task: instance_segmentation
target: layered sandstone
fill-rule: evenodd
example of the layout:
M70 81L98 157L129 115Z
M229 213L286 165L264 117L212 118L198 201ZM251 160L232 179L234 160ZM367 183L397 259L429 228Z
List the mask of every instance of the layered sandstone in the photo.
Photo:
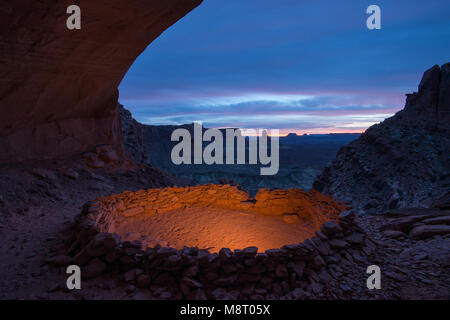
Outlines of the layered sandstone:
M138 55L166 29L201 3L201 0L148 0L78 1L82 14L82 30L67 30L66 25L66 8L74 3L69 0L57 1L53 0L33 1L18 0L0 3L0 109L2 113L0 120L0 162L36 159L46 159L79 153L101 144L111 145L119 151L123 149L123 144L117 107L118 85Z

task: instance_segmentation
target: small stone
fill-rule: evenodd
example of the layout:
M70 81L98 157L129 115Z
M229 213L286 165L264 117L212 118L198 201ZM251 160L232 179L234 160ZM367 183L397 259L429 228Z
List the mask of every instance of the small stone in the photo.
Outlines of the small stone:
M256 265L254 266L253 266L247 270L248 273L253 274L261 274L265 272L267 268L262 265Z
M94 278L102 274L105 269L106 269L107 265L101 260L97 258L94 258L94 259L90 261L86 267L85 266L82 275L87 279Z
M107 285L107 289L111 290L114 289L118 287L118 281L116 279L112 279L108 281Z
M321 232L322 232L327 236L331 236L336 234L337 233L342 232L342 228L334 221L328 221L323 224L321 228Z
M352 291L351 287L348 285L344 283L343 282L340 286L340 287L345 294L351 293Z
M185 270L184 275L187 277L195 277L199 272L199 267L196 265L190 267Z
M169 292L166 291L162 293L161 292L160 299L164 299L165 300L170 299L172 298L172 294Z
M299 280L301 278L304 272L306 263L302 261L300 262L295 262L293 265L292 269L296 274Z
M184 277L181 281L190 287L198 288L202 288L204 286L201 283L193 279L186 277Z
M432 224L430 225L439 224L443 225L446 224L450 224L450 214L449 216L445 216L432 218L426 219L422 221L421 222L425 224Z
M92 184L88 186L88 190L97 191L110 190L115 189L112 186L106 183L92 183Z
M278 265L275 271L275 275L280 278L285 278L289 276L289 274L286 265L278 264Z
M138 276L136 282L136 286L139 288L145 288L149 286L151 280L150 275L146 274L142 274Z
M270 257L278 257L283 255L284 254L282 250L278 249L269 249L264 252Z
M77 300L85 300L85 296L80 292L76 291L71 295Z
M96 173L91 173L89 178L92 180L105 181L105 179L102 175L94 174Z
M410 233L410 234L413 238L422 239L429 237L431 237L437 235L449 234L450 232L450 225L422 225L424 226L419 226L414 228Z
M140 301L141 300L151 300L152 298L152 296L150 292L138 291L133 295L132 300Z
M206 294L205 294L204 290L200 289L197 289L192 292L190 296L190 299L195 300L207 300Z
M328 283L332 282L333 280L333 279L328 272L324 269L318 275L321 282L326 285Z
M238 270L236 266L232 264L224 264L223 266L222 264L222 269L226 274L230 274L236 272Z
M221 277L215 280L214 279L214 284L218 286L228 286L234 284L234 283L236 280L237 276L235 274L233 275L228 276L224 277Z
M133 269L128 271L124 274L124 280L129 283L131 283L135 280L136 276L136 271L137 270Z
M402 275L401 274L387 271L384 274L390 278L400 282L403 282L407 280L406 276Z
M69 256L60 255L58 256L57 256L47 259L46 262L49 263L62 266L66 266L70 264L72 262L72 258Z
M405 235L406 234L400 231L390 230L386 230L382 232L386 237L394 239L404 237Z
M323 287L320 283L316 282L312 282L310 286L311 289L313 293L318 294L322 292L323 288Z
M41 178L46 179L52 182L56 182L57 180L57 176L53 171L45 169L39 168L35 168L31 171L33 175L34 175Z
M321 255L326 256L330 254L331 250L329 244L325 241L321 241L317 244L318 243L314 243L314 244L316 248L320 253Z
M72 169L68 169L63 172L63 175L69 178L74 180L78 179L79 175L79 173Z
M356 216L355 212L351 210L345 210L347 211L343 211L339 216L339 220L345 221L349 221L353 220Z
M317 237L319 237L321 240L328 241L329 239L324 233L320 231L316 231L315 233Z
M297 288L291 292L292 295L295 300L301 300L306 298L306 293L303 289L299 288Z
M50 299L50 295L47 293L39 293L41 294L36 294L35 297L36 299L41 300L48 300Z
M114 162L116 162L120 160L119 157L116 152L112 149L108 150L105 150L100 153L99 154L99 158L103 161L107 163Z
M227 259L231 257L232 255L232 251L228 248L223 248L221 249L220 249L219 253L219 257L223 258L227 258Z
M249 257L253 257L257 254L258 250L258 248L253 246L252 247L248 247L244 249L243 250L244 256Z
M226 290L222 288L217 288L213 290L211 294L212 294L212 297L216 300L221 300L225 298L226 294Z
M295 251L301 249L301 245L299 244L287 244L289 245L285 245L281 248L288 250L289 251Z
M353 244L359 244L363 243L364 239L364 235L360 233L353 233L351 234L345 238L345 240Z
M97 160L88 161L87 165L91 168L96 169L101 168L105 166L105 162L104 162L99 159L95 159Z
M313 264L314 268L319 269L321 269L324 265L325 267L325 262L321 256L320 255L316 255L318 256L315 256L313 260Z
M166 261L167 261L167 265L172 267L176 266L181 259L178 255L174 254L174 255L169 256Z
M134 285L130 285L126 287L125 292L128 294L134 293L136 291L136 287Z
M156 252L159 256L166 257L173 255L177 253L177 250L175 248L167 247L160 247Z

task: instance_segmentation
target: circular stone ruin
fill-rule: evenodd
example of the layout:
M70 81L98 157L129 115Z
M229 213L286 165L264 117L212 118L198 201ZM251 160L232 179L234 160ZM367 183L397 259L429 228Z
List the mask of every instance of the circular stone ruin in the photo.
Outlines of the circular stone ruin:
M211 252L219 252L220 248L241 249L251 246L258 247L260 251L281 247L287 244L299 243L308 238L312 237L325 221L335 220L344 207L327 196L314 191L306 192L300 189L284 190L275 190L261 189L252 200L248 193L235 186L223 185L205 185L194 187L153 189L124 193L101 198L91 205L89 219L97 224L100 232L113 233L119 235L122 241L138 241L145 248L158 245L180 249L185 246L207 249Z
M195 187L154 189L129 192L100 198L86 204L71 229L65 244L64 255L52 258L50 262L61 265L73 263L81 266L83 278L93 278L107 271L113 274L119 274L123 280L139 288L150 288L155 298L168 299L265 299L327 297L336 298L343 289L328 293L335 280L329 275L342 273L336 263L344 259L349 270L355 270L354 278L366 276L360 264L366 265L366 261L376 248L375 244L367 238L357 223L354 211L344 211L344 206L315 191L261 189L253 200L245 191L227 185L207 185ZM358 260L348 260L349 253L358 255Z

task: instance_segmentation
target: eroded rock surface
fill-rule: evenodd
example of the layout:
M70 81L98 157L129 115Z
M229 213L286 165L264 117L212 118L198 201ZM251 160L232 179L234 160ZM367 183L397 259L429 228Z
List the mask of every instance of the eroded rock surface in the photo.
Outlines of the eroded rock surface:
M427 207L433 199L438 198L450 190L450 62L440 67L436 65L425 73L419 87L418 93L408 94L405 108L392 117L371 127L359 138L341 149L333 163L322 172L313 185L316 190L332 195L341 200L351 203L359 213L370 213L391 208L404 207Z
M0 120L0 162L36 159L47 159L86 151L99 144L112 145L118 152L123 150L122 138L117 107L118 85L137 56L157 37L166 29L202 2L199 0L152 0L78 1L82 14L81 30L67 30L66 25L66 8L74 2L67 0L62 1L46 0L37 2L33 1L18 0L0 3L0 109L2 113Z

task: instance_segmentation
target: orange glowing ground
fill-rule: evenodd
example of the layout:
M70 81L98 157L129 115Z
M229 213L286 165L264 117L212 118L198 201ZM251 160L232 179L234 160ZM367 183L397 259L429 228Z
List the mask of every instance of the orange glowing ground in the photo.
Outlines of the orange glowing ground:
M314 235L315 230L296 224L289 224L283 221L281 217L267 216L255 213L218 208L191 208L187 209L175 210L150 216L141 220L130 220L122 223L115 232L133 241L133 236L145 235L159 243L180 249L184 246L190 247L194 246L214 252L218 252L221 248L240 249L251 246L256 246L262 252L268 249L277 248L287 244L300 243L305 239Z
M259 252L289 244L299 243L313 235L325 221L335 219L345 206L328 197L313 190L309 191L298 189L260 189L254 198L250 198L249 193L235 186L225 185L202 185L196 186L142 190L134 192L126 192L98 199L92 214L92 221L99 223L101 231L119 234L123 241L140 241L144 247L168 246L180 249L184 247L197 247L217 253L221 248L242 249L251 246L258 247Z

